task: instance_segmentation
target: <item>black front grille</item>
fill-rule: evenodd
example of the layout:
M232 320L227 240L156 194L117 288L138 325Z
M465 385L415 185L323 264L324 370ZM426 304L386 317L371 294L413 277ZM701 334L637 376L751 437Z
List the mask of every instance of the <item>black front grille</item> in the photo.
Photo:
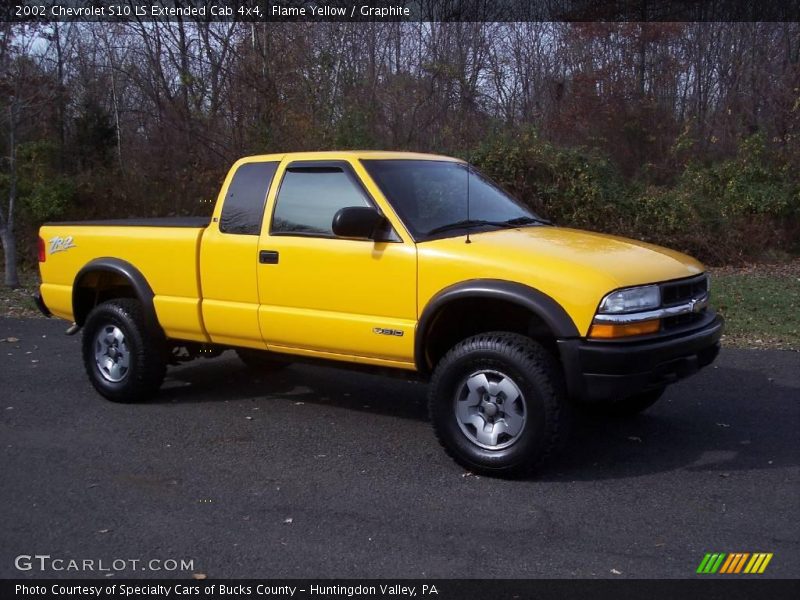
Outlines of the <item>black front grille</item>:
M665 283L661 284L662 307L667 307L681 305L706 296L708 291L707 275L703 274L694 278ZM688 326L702 319L706 309L704 307L701 311L682 314L662 319L662 326L664 330L671 330Z
M697 299L703 297L707 291L707 277L705 274L694 278L665 283L661 284L661 288L662 306L667 307L686 303L693 299Z

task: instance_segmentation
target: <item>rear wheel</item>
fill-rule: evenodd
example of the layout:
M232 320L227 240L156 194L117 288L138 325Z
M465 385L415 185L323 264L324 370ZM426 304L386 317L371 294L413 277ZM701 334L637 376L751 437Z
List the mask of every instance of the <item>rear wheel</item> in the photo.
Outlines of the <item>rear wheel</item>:
M429 410L435 433L449 455L471 471L500 476L523 476L542 465L561 445L566 435L566 405L563 380L557 361L541 345L526 337L512 333L498 332L477 335L460 342L439 363L432 378L429 396Z
M273 353L251 349L237 348L236 352L241 361L245 364L247 368L254 371L267 372L280 370L290 365L290 361L279 357Z
M83 328L82 351L84 367L94 388L104 397L115 402L134 402L146 400L155 394L163 381L166 370L165 342L163 335L148 333L141 304L134 299L117 299L97 305L90 313Z

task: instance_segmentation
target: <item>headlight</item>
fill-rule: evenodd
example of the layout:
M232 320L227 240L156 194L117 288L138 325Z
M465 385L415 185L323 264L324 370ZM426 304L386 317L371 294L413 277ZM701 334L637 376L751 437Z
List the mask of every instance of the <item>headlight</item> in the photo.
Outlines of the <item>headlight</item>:
M613 292L604 297L600 304L598 313L611 314L620 314L655 309L659 307L661 303L661 297L659 285L649 285L646 286L624 289Z

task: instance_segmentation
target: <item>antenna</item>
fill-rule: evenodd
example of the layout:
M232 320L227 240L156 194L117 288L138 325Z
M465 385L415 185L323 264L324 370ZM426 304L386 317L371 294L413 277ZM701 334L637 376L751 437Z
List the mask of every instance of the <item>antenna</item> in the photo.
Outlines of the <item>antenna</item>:
M470 219L470 172L471 166L468 158L466 166L467 176L466 209L467 227L465 244L471 244L469 223Z

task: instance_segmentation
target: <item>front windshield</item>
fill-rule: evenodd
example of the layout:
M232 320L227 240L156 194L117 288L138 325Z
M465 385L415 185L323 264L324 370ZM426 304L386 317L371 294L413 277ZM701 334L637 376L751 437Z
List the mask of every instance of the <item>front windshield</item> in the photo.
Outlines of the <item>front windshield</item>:
M471 168L468 177L466 164L457 162L426 160L402 160L366 160L362 161L368 172L404 222L415 239L424 239L443 230L451 230L451 235L458 233L458 224L463 224L464 228L483 225L488 228L507 221L515 221L526 224L541 220L535 214L508 195L475 169ZM469 180L469 220L467 224L467 184ZM456 224L452 229L447 226Z

